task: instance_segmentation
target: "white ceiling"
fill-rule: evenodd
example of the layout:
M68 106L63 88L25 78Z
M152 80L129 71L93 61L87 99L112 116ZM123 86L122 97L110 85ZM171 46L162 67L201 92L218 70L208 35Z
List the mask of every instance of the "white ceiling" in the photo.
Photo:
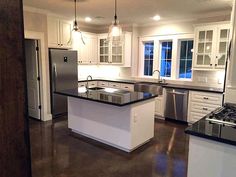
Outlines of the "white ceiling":
M118 18L121 24L133 24L142 25L154 23L151 17L158 14L162 17L161 22L167 21L184 20L192 20L200 18L205 18L215 16L227 15L231 12L232 0L118 0ZM79 20L82 21L84 17L89 16L93 18L93 22L89 22L94 25L102 25L109 24L113 20L114 12L114 0L78 0L78 12ZM28 6L32 7L46 10L52 13L59 14L63 16L73 19L74 13L74 0L23 0L24 6Z

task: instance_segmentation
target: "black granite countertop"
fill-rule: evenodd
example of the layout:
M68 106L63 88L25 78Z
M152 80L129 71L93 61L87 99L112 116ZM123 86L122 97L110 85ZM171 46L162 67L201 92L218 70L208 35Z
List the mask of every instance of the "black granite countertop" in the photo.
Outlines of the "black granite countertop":
M212 123L207 120L205 120L205 117L188 127L185 131L188 134L204 138L220 142L236 146L236 127L232 127L219 124Z
M73 89L61 91L56 91L55 93L57 94L83 99L108 104L118 106L122 106L129 105L135 103L140 102L154 98L158 96L154 94L142 92L132 92L118 89L108 88L102 88L98 90L89 90L91 89L86 90L86 88L82 87L84 88Z
M172 84L166 83L162 85L164 89L165 88L171 88L182 89L186 89L194 91L200 91L216 93L223 93L223 88L204 87L202 86L187 85L177 84ZM97 78L99 79L94 79L89 81L100 81L115 82L131 84L139 83L144 81L133 80L119 79L103 79ZM145 81L145 83L155 84L159 84L158 83L149 81ZM83 79L81 80L77 81L79 82L84 82L87 80Z
M138 82L139 82L139 81L124 79L110 79L96 78L97 79L88 80L90 81L99 81L114 82L125 83L130 84L134 84ZM77 82L86 82L87 80L86 79L82 79Z
M205 87L199 86L187 85L171 84L166 84L168 85L163 85L163 87L168 88L186 89L194 91L203 91L208 92L219 93L223 93L223 88L219 88Z

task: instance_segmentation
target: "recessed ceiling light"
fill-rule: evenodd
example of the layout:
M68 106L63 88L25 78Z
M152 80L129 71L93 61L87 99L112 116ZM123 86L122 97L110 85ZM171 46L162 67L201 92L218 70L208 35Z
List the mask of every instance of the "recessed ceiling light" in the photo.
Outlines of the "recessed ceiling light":
M153 20L158 21L162 18L158 15L155 15L153 18Z
M85 20L87 22L91 22L93 20L89 17L86 17Z

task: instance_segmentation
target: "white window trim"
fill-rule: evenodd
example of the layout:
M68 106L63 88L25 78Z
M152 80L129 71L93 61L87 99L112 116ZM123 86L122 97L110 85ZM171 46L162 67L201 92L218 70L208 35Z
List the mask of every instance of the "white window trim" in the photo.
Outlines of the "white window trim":
M193 40L193 50L194 48L194 43L195 45L194 40L194 36L193 34L191 38L190 34L189 36L185 36L181 38L178 39L178 46L177 53L177 57L176 61L177 59L176 66L176 76L175 80L184 81L192 81L193 79L193 69L192 71L192 75L191 79L183 78L179 78L179 71L180 59L179 61L180 57L181 41L189 40ZM193 55L192 58L192 69L193 67L193 63L194 65L193 60Z
M144 38L140 38L139 41L139 65L138 63L139 68L138 71L139 77L149 78L153 78L153 76L148 76L144 75L144 57L143 59L144 55L144 43L149 42L154 42L154 47L153 62L153 69L155 66L156 56L155 45L156 47L155 41L155 37L142 37Z
M158 77L158 73L156 73L152 76L145 76L144 73L144 58L143 60L144 52L144 45L142 45L146 42L154 42L154 47L153 66L153 71L157 69L160 70L160 64L161 66L160 58L161 52L160 54L161 46L162 45L160 45L162 41L172 41L172 60L171 73L171 77L161 77L164 79L168 80L187 81L192 81L192 79L186 79L180 78L178 77L179 73L179 62L180 48L179 41L184 40L194 40L194 34L180 34L176 35L168 35L160 36L144 37L140 37L139 40L139 64L138 73L139 77L146 78L154 79Z

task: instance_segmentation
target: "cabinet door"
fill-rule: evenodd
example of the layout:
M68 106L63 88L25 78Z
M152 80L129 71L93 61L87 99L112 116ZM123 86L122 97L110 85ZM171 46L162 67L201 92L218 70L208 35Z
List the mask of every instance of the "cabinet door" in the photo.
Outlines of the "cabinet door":
M89 63L92 64L97 64L98 57L97 52L98 54L98 49L97 45L98 43L97 36L93 35L91 35L89 39L89 43L90 43L88 50L88 55Z
M227 58L227 54L229 42L229 33L230 31L228 26L224 26L226 27L219 27L218 30L217 37L217 41L216 58L215 67L218 68L223 68L225 67L225 63Z
M47 23L48 29L48 47L51 47L56 48L60 47L60 35L59 30L60 26L59 19L51 17L48 17Z
M83 39L85 43L83 43L80 39L79 44L79 53L78 51L79 55L79 59L77 60L79 60L79 64L89 64L89 60L88 57L89 53L88 50L90 46L90 41L88 36L84 34L83 35Z
M160 96L156 98L155 101L155 114L162 117L164 116L163 103L163 98L164 97Z
M84 32L83 37L85 44L81 41L79 44L79 63L82 64L97 64L97 36L95 35L89 34L85 34Z
M213 57L214 51L215 45L214 45L216 29L215 27L207 27L205 28L200 28L196 30L196 35L195 42L196 40L195 47L195 61L194 63L195 67L207 68L211 68L213 67L213 63L214 55Z
M60 23L60 41L61 47L66 48L72 48L71 39L72 27L71 23L67 21L61 20Z
M109 61L109 44L105 37L101 38L99 38L99 42L98 40L99 46L99 63L103 64L107 64Z
M123 46L122 44L116 45L118 44L113 44L112 42L111 47L111 63L114 64L122 64L123 62Z

